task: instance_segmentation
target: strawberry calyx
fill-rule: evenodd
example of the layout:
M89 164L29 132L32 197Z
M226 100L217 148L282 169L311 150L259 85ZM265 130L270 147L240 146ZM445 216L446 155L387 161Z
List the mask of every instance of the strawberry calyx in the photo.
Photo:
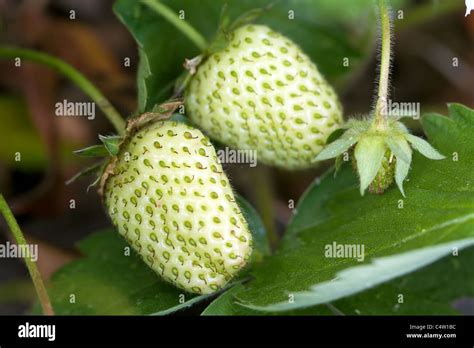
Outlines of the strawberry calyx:
M446 158L436 150L425 140L410 133L403 123L393 118L389 118L383 129L378 128L373 118L358 120L351 118L344 127L346 130L338 139L329 144L316 156L315 161L320 161L338 157L349 150L353 153L352 159L360 180L360 192L362 196L369 187L369 192L381 194L395 181L401 193L405 197L403 183L408 174L412 159L412 148L416 150L429 159L438 160Z
M87 190L96 187L98 192L101 197L103 196L103 189L108 177L113 174L117 158L124 143L126 143L136 132L157 122L168 119L174 114L178 107L182 105L184 101L177 99L173 99L161 104L155 106L151 112L147 112L130 118L127 122L124 136L112 135L105 136L101 135L98 136L102 144L93 145L85 148L74 151L74 155L87 158L101 158L99 161L76 174L66 182L66 186L72 183L78 179L86 176L95 175L95 178L88 187Z
M224 3L219 20L218 28L214 37L209 43L202 53L190 59L186 58L183 66L185 70L178 78L175 83L173 96L177 97L181 96L189 83L193 75L195 75L200 65L206 61L209 56L222 51L226 49L226 48L234 38L234 32L239 28L253 22L266 12L272 8L272 4L268 5L265 7L252 9L244 13L231 22L228 12L228 5Z

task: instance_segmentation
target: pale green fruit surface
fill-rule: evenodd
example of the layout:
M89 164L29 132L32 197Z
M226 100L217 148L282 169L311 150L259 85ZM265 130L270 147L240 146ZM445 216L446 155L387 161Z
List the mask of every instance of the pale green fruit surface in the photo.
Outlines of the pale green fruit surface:
M104 198L109 215L119 232L142 257L149 266L166 280L187 291L202 294L210 293L223 287L249 260L252 250L252 238L245 220L235 200L229 181L218 162L215 149L201 131L181 123L166 121L157 123L137 133L122 145L113 173L105 182Z
M306 54L291 40L265 26L257 25L246 25L235 31L227 48L220 52L211 55L198 69L187 89L185 97L187 115L213 138L233 148L257 150L258 161L286 169L301 169L314 166L314 158L323 148L329 135L343 123L342 110L336 94Z

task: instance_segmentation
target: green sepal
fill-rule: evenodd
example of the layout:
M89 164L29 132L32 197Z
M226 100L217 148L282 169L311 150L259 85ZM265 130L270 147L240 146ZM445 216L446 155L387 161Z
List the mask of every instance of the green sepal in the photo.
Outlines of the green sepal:
M426 157L433 160L440 160L446 158L435 149L426 141L423 139L410 134L406 135L407 140L411 143L412 147Z
M237 29L242 26L249 24L253 22L273 7L273 2L265 7L252 9L244 13L237 18L233 21L230 20L227 9L227 5L224 5L222 9L219 21L219 25L216 36L211 42L209 46L206 50L205 55L206 56L216 53L225 49L232 38L232 33Z
M385 154L386 149L383 137L374 135L375 136L368 136L362 137L356 145L354 153L357 164L357 168L360 180L360 192L362 196L365 191L374 179L377 174L382 163L382 160Z
M347 137L343 136L333 142L329 144L316 156L315 161L320 161L325 160L336 157L340 155L351 147L359 140L358 137Z
M246 12L241 15L230 24L226 29L231 32L235 31L237 29L242 26L249 24L253 22L260 17L266 12L270 10L273 6L275 4L271 3L264 7L252 9Z
M99 135L99 139L103 142L105 148L108 152L110 155L114 156L118 155L119 151L119 146L123 139L121 136L105 136Z
M326 141L326 145L331 143L335 141L340 138L340 137L344 135L344 129L340 128L334 130L328 137Z
M174 84L173 91L173 97L177 97L182 96L183 93L192 77L192 75L190 71L189 70L185 70L179 75Z
M408 161L398 160L398 157L397 160L395 170L395 180L398 187L404 198L405 197L406 197L403 186L403 183L408 174L410 167L412 159L412 151L408 143L406 142L402 145L404 153L408 154Z
M401 136L396 136L398 137L387 137L385 141L385 142L390 149L393 154L397 157L397 160L401 160L410 164L411 160L411 150L405 138Z
M104 166L104 161L100 161L100 162L94 164L88 167L76 174L65 182L66 185L69 185L74 182L80 178L93 174L95 172L100 171L100 168Z
M105 161L101 163L96 173L96 179L88 185L87 190L87 192L92 188L97 186L99 184L102 177L104 173L104 171L108 163L109 162Z
M109 155L109 153L105 147L104 145L95 145L88 147L74 151L72 152L77 156L90 158L91 156L92 158L99 157L105 157Z

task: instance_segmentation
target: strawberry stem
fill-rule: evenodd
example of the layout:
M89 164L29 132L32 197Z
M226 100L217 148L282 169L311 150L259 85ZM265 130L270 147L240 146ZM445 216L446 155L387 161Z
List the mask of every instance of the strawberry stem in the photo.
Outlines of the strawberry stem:
M46 315L54 315L53 307L52 306L50 300L39 271L36 265L36 262L32 260L31 256L27 256L29 257L25 257L25 262L31 277L34 285L44 313ZM13 235L16 242L20 246L25 246L25 250L30 250L26 248L27 244L24 236L14 216L9 207L2 194L0 194L0 212L4 217Z
M275 200L271 176L271 172L265 167L257 167L255 173L255 191L256 207L261 217L267 233L267 240L270 247L271 251L275 250L278 244L280 238L276 230L275 221L274 210L273 208Z
M125 122L117 111L106 97L97 89L93 83L89 81L86 77L72 66L62 60L50 55L40 52L32 50L9 46L0 46L0 58L23 58L49 67L67 77L95 102L112 124L119 134L124 134L125 126Z
M196 29L183 19L179 18L177 14L172 10L168 7L159 1L155 0L141 0L142 3L166 19L185 35L190 40L202 51L203 51L207 48L208 44L206 40Z
M381 51L380 74L379 79L377 100L375 108L375 116L373 126L379 130L385 130L387 126L387 118L388 114L387 105L389 94L390 72L391 50L391 23L390 14L386 0L378 0L379 13L380 17L381 39Z

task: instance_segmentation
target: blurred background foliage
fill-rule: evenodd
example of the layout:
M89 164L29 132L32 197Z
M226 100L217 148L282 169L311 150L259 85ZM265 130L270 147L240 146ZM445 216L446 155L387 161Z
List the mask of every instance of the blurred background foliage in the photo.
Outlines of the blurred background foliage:
M41 256L38 262L43 276L47 279L62 265L80 255L74 244L83 237L110 226L102 209L100 200L94 192L86 193L87 179L66 187L63 182L89 163L72 155L72 150L97 143L97 134L111 134L113 129L98 110L95 120L88 120L84 117L55 117L54 104L65 99L69 101L88 101L81 91L57 74L43 67L23 61L21 70L10 60L0 60L0 191L6 195L30 242L39 243ZM168 96L173 81L181 72L184 58L191 58L199 52L190 42L160 17L145 8L137 11L133 0L64 0L0 0L0 42L40 50L62 58L85 74L126 117L141 109L148 109ZM395 12L395 35L396 39L392 94L396 101L419 101L423 112L444 110L447 102L457 102L474 107L474 16L464 19L464 0L395 0L393 4ZM372 0L284 0L275 2L276 11L271 11L258 19L293 38L307 52L338 91L347 117L367 112L371 106L376 74L376 22L373 15ZM227 165L226 169L237 190L256 206L267 228L281 234L292 214L289 203L296 202L314 178L325 171L324 167L292 174L266 167L249 168L244 165ZM0 259L0 314L22 313L29 310L34 294L28 281L26 270L20 260ZM181 5L189 21L210 40L215 32L222 0L182 0ZM268 3L262 0L228 0L231 16ZM295 9L295 25L282 16L289 9ZM139 65L139 50L146 54L149 66ZM145 78L138 94L136 83L137 70ZM2 223L0 244L10 239ZM140 45L139 49L124 24L125 21ZM452 67L452 58L459 58L459 67ZM351 64L347 68L341 63L346 56ZM154 73L153 78L146 78L148 67ZM171 0L166 3L176 10L180 9ZM414 122L411 126L416 132L420 124ZM21 153L21 161L16 160L16 153ZM71 19L71 9L76 17Z

